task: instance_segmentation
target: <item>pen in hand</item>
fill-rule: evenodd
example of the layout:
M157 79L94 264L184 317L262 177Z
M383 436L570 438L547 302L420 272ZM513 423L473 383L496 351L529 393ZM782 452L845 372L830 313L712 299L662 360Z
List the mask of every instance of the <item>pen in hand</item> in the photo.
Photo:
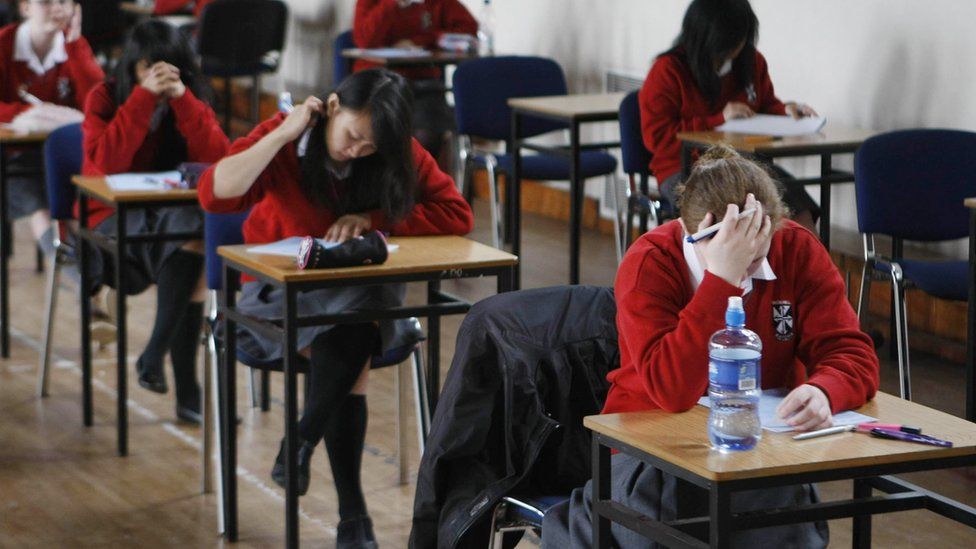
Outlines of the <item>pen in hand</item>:
M710 237L717 233L721 228L724 222L720 222L712 225L687 237L687 241L693 244ZM752 215L757 210L754 208L749 208L739 213L734 220L738 221Z

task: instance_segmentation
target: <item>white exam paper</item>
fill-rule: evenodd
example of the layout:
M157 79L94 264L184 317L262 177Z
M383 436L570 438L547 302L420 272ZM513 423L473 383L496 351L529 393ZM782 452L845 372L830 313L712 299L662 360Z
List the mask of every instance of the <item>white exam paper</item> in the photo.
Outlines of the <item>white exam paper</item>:
M121 191L164 190L174 188L164 181L169 181L178 182L182 180L179 171L172 171L148 173L127 173L110 175L105 178L107 183L112 190Z
M758 135L767 135L777 137L797 136L810 134L818 132L826 124L826 119L819 117L807 117L795 119L790 116L761 114L757 114L749 118L729 120L715 129L720 131Z
M790 432L795 430L776 415L775 410L788 392L784 387L776 389L764 389L760 398L759 409L760 419L763 429L773 432ZM856 425L862 423L868 423L878 421L874 418L852 411L844 411L833 416L833 426L840 426ZM699 399L698 404L710 409L710 400L708 396L704 396Z

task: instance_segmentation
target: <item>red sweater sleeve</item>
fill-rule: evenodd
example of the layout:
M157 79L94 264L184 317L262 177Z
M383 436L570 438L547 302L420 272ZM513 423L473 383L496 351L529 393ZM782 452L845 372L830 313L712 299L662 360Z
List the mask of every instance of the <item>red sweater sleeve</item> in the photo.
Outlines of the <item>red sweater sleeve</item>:
M388 36L396 20L399 9L396 0L358 0L354 17L353 30L354 41L357 46L363 48L373 48L389 46L391 41Z
M169 102L175 117L177 129L185 139L187 146L187 160L194 162L216 162L224 156L229 147L229 141L217 122L214 111L207 105L194 96L188 88L183 96Z
M761 113L784 115L786 114L786 108L784 103L776 96L772 82L768 72L768 66L764 57L758 51L756 54L756 79L757 95L761 103L759 109Z
M129 170L133 159L145 140L156 103L156 97L142 86L136 86L126 102L116 109L114 100L107 85L93 89L86 104L83 126L83 152L86 165L97 168L103 174L121 173Z
M275 172L280 169L284 150L294 145L286 145L271 161L258 177L247 192L243 196L227 198L217 198L213 192L213 180L216 164L205 171L198 182L198 198L204 210L214 213L233 213L246 211L263 198L265 186L274 180ZM238 139L232 144L225 156L235 155L248 149L280 125L285 118L284 114L280 113L259 125L246 136Z
M684 292L678 277L687 276L686 269L677 268L660 249L652 247L642 254L628 254L621 265L615 285L615 294L618 307L617 322L620 339L634 362L643 389L653 403L668 412L682 412L694 406L708 386L708 358L705 350L712 334L724 327L723 312L729 296L742 295L742 290L707 272L693 298L683 308L680 297Z
M793 243L784 242L784 249L794 249L794 261L803 261L804 269L798 269L797 318L803 319L797 327L798 344L797 357L807 366L809 376L807 382L820 388L828 395L833 413L857 408L874 397L879 385L879 363L870 338L861 330L856 314L848 301L844 283L829 254L812 233L796 230Z
M176 13L181 10L190 3L189 0L155 0L153 8L153 15L164 15Z
M75 95L76 107L80 110L84 110L89 92L105 79L104 73L97 61L88 43L83 36L70 43L66 43L65 47L68 57L66 67L69 72L69 76Z
M29 109L31 105L24 102L15 101L9 102L0 101L0 122L6 123L11 121L19 114Z
M418 197L417 202L410 213L402 220L391 225L380 210L369 211L373 229L388 231L394 235L417 235L446 234L463 235L469 233L473 226L473 216L470 206L457 190L452 178L439 169L436 162L415 138L412 143L414 160L417 172Z

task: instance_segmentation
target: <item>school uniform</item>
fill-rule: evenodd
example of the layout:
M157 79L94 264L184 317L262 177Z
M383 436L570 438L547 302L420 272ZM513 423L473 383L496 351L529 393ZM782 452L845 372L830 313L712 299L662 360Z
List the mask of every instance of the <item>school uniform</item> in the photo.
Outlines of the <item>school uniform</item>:
M215 162L223 157L229 146L229 141L218 124L213 110L188 88L182 97L157 105L157 96L137 84L123 105L116 105L112 84L103 83L91 92L86 106L83 127L83 174L97 176L129 172L145 172L173 170L182 162ZM198 208L184 207L162 207L127 213L126 226L130 234L196 231L203 228L202 212ZM127 293L138 294L154 281L161 265L186 243L179 241L133 244L127 247L127 264L132 270L127 275ZM99 201L88 199L89 220L88 226L105 235L115 237L116 231L113 208ZM97 248L92 263L95 282L111 282L112 258L105 257Z
M395 0L358 0L356 7L353 29L353 38L357 47L364 48L390 47L401 40L410 40L423 48L436 49L438 40L443 33L477 34L478 23L466 8L457 0L431 0L401 8ZM410 67L395 70L410 80L415 97L413 125L416 138L436 157L441 145L440 140L445 131L453 131L455 127L453 110L446 103L442 71L435 67ZM356 60L353 71L363 70L378 66L365 60Z
M221 213L251 211L242 228L246 243L268 243L289 237L310 235L322 237L338 218L334 212L313 203L301 188L299 140L287 144L280 150L246 193L240 197L218 198L213 193L214 169L207 170L201 177L198 189L201 204L207 211ZM417 176L417 199L413 208L402 220L391 220L378 208L360 212L369 216L372 230L380 230L395 236L445 234L463 235L471 231L473 219L470 207L457 191L452 179L438 168L432 157L414 139L411 152ZM299 315L332 314L350 310L387 308L402 304L406 287L401 284L319 290L303 293L298 301ZM239 307L249 314L271 319L281 318L282 293L245 275ZM282 358L283 350L279 342L241 328L238 344L253 356L268 360ZM248 149L281 124L286 116L279 114L253 130L249 135L234 142L227 155L233 155ZM401 334L395 322L385 321L380 323L382 350L395 347ZM308 347L317 336L330 330L332 325L299 329L297 349ZM344 185L350 184L354 162L346 165L347 171L327 165L339 181L335 191L341 196Z
M607 376L612 383L603 414L659 409L677 413L691 408L708 391L708 341L713 333L725 327L724 314L729 296L743 296L747 328L756 332L763 342L762 388L793 387L806 383L819 387L828 397L833 413L858 407L874 397L879 381L879 365L870 338L860 330L858 320L846 297L843 280L827 253L813 233L786 219L774 234L767 259L757 273L737 287L702 269L677 220L643 235L629 250L618 271L615 286L621 367ZM661 521L707 512L707 497L700 490L635 459L618 454L613 459L613 497ZM578 547L590 544L590 484L574 493L569 503L547 517L543 530L543 547ZM734 546L822 547L827 545L826 525L809 523L736 533ZM741 511L818 501L812 485L738 492L733 499L733 509ZM651 543L623 528L613 527L613 535L621 547L653 547Z
M746 104L756 113L783 115L787 113L785 104L776 96L768 71L767 62L760 52L755 52L753 83L744 89L740 87L733 71L720 78L720 91L717 101L712 105L703 96L684 58L684 49L677 48L658 57L651 68L639 93L642 134L645 146L653 155L649 167L657 180L662 193L673 205L675 199L674 188L681 180L681 143L677 136L678 132L710 131L726 122L722 111L729 102L740 102ZM784 201L793 212L810 211L816 219L819 215L819 207L801 186L791 184L792 176L780 169L774 169L777 179L785 188Z
M190 0L155 0L153 7L153 15L167 15L185 12L187 7L194 1ZM193 16L199 17L203 9L211 0L198 0L194 3Z
M10 122L19 114L33 106L20 97L21 89L42 101L82 110L87 93L104 78L104 73L96 61L89 45L82 36L69 44L62 33L56 34L52 49L44 59L39 59L31 46L30 35L30 21L9 25L0 29L0 123ZM47 207L46 189L42 178L11 178L8 188L8 212L13 220ZM20 154L9 160L13 166L39 166L42 161L40 152Z

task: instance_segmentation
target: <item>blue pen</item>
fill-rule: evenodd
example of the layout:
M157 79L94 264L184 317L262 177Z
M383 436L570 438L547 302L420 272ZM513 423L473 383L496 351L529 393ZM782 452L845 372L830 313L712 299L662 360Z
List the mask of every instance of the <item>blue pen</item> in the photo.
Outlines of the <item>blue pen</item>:
M278 107L280 111L284 113L289 114L294 111L294 106L290 92L284 91L279 94Z
M708 227L691 235L686 238L688 242L693 244L710 237L717 233L721 228L724 222L719 222ZM735 219L740 220L751 215L756 211L755 208L750 208L739 213Z
M876 428L871 430L871 434L876 437L888 439L898 440L949 448L953 446L952 442L939 439L930 436Z

